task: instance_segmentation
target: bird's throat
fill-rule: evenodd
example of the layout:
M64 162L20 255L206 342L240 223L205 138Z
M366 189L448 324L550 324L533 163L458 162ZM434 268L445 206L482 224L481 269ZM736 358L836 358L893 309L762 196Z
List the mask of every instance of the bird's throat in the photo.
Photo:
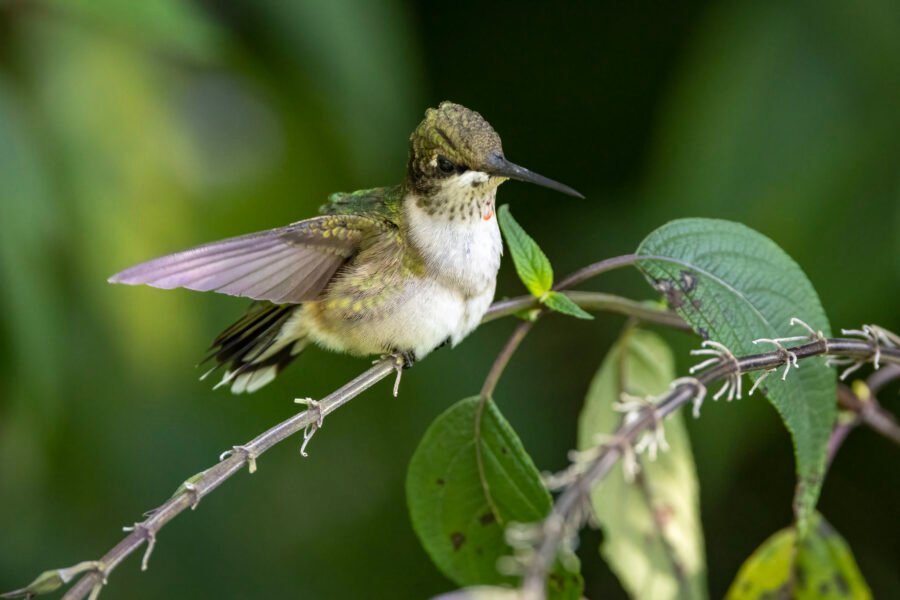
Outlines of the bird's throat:
M408 199L413 201L418 208L436 220L443 220L449 223L467 224L479 221L488 221L494 218L496 193L498 185L504 180L476 171L468 171L464 173L445 180L434 186L428 194L417 194Z

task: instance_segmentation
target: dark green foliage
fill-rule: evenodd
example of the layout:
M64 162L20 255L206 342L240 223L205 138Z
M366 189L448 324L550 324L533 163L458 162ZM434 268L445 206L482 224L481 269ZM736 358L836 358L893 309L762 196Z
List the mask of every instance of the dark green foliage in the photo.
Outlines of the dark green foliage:
M667 298L669 303L703 338L724 344L736 355L749 355L773 348L754 344L758 338L780 338L805 333L790 326L791 318L797 317L825 335L830 335L829 323L814 288L796 263L768 238L740 224L710 219L684 219L669 223L650 234L639 247L638 254L645 258L638 263L650 283ZM795 448L798 485L795 497L795 510L802 533L815 506L823 481L828 440L836 415L836 387L834 370L825 367L823 359L812 359L792 371L786 379L772 374L761 387L778 411L791 434Z
M479 409L479 397L471 397L458 402L435 420L426 432L410 463L406 482L407 498L413 525L423 545L441 571L460 586L484 584L515 583L515 578L501 575L497 569L497 560L513 553L504 540L504 529L511 523L528 523L542 520L550 512L551 500L542 483L538 472L518 437L492 401L487 400L482 417L480 442L475 439L475 425ZM580 576L557 567L548 588L554 598L579 598L581 591ZM480 447L483 473L479 466L476 444Z

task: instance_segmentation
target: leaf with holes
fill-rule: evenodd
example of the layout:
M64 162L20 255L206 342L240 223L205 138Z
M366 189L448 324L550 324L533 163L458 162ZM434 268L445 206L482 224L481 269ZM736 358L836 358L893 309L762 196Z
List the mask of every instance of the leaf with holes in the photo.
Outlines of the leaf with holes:
M632 599L649 599L706 598L703 536L699 513L698 483L689 440L680 413L674 413L663 422L669 450L660 454L654 462L641 457L641 474L634 483L625 482L620 463L591 494L592 509L604 535L601 553ZM665 342L652 332L629 328L610 350L590 386L579 420L578 447L584 449L594 446L597 434L612 434L623 416L612 408L624 393L643 398L665 392L675 376L673 356Z
M486 403L482 417L480 449L482 457L484 484L480 475L474 435L479 398L473 397L459 401L436 419L428 429L413 456L408 471L406 485L407 500L413 526L422 544L440 570L460 586L515 584L516 578L502 575L497 570L497 559L513 554L505 542L504 529L511 522L527 523L541 521L551 510L551 498L543 485L537 470L518 437L491 400ZM551 573L548 583L548 594L554 598L580 598L581 576L557 566Z
M499 223L514 263L515 268L521 280L533 296L540 298L552 289L553 281L553 271L549 260L537 244L512 217L508 205L504 205L499 208L498 215Z
M862 600L871 599L871 592L860 572L849 547L840 535L817 512L811 516L809 533L798 542L795 527L788 527L771 536L748 558L739 571L726 596L726 600L751 600L761 598L793 598L797 600L810 600L826 598L851 598Z
M652 285L666 296L670 305L704 338L722 343L739 356L773 349L753 344L754 339L783 337L800 333L788 324L793 316L830 336L829 323L815 290L799 266L772 241L755 231L737 223L710 219L684 219L671 222L651 233L638 247L639 267ZM795 451L798 482L794 500L794 509L802 535L816 504L823 480L828 440L836 415L836 384L833 370L825 366L823 358L806 360L783 381L780 376L768 376L762 389L777 410L792 436Z

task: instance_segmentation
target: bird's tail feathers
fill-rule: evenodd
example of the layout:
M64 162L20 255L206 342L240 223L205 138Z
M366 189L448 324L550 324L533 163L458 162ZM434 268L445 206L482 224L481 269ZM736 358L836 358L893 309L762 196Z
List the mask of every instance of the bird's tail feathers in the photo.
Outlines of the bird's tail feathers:
M204 379L221 367L225 367L225 373L215 388L230 385L232 393L252 393L269 383L308 346L307 337L295 334L292 319L296 317L300 305L276 305L266 302L258 302L253 304L244 316L220 334L214 341L208 354L200 364L215 360L216 364L200 378Z

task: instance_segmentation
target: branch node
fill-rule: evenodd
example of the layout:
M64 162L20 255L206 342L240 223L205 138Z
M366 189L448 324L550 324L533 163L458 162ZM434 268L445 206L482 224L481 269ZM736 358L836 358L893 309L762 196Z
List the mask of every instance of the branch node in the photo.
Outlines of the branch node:
M387 359L391 359L393 363L393 367L396 373L395 382L393 388L393 396L396 398L399 394L399 388L404 368L412 365L412 358L398 352L396 353L383 355L378 359L372 362L373 365Z
M726 395L727 402L742 398L742 384L740 363L734 354L723 344L710 340L706 340L702 342L702 348L691 350L691 355L698 356L710 355L714 358L708 359L690 368L688 373L693 374L710 366L720 364L731 364L733 371L726 375L726 381L713 397L714 402ZM702 404L702 396L699 400L695 400L694 417L699 416L699 407L696 403Z
M191 498L190 506L191 510L195 510L199 504L201 498L198 487L194 483L190 481L186 481L182 484L185 490Z
M229 456L239 452L243 454L248 467L249 474L255 473L257 469L256 461L258 454L246 445L235 445L233 449L222 454Z
M644 432L634 445L634 452L639 455L646 451L650 460L655 461L659 451L667 451L669 447L665 436L665 432L662 421L662 417L657 408L654 397L638 397L623 392L619 401L612 404L613 410L623 413L623 420L625 425L629 425L635 422L645 413L651 416L652 423L649 430Z
M310 398L298 398L294 400L295 403L307 406L307 411L316 411L316 421L306 426L303 431L304 439L300 449L300 456L307 457L306 447L316 432L322 427L324 420L324 413L320 406L319 402Z
M880 364L882 346L893 347L893 348L900 347L900 336L884 328L874 325L863 325L861 330L847 329L842 329L842 334L845 335L863 338L874 346L875 350L872 360L874 369L879 370ZM841 375L841 380L862 366L863 361L857 361L859 365L855 363Z
M143 522L133 524L133 526L126 526L121 529L125 532L138 532L147 544L141 563L141 570L145 571L148 569L150 557L155 547L156 541L156 535L155 531Z
M799 368L798 359L796 353L792 352L782 344L789 342L805 340L808 339L804 336L799 337L773 338L760 338L752 341L753 344L766 343L775 346L776 350L784 362L785 366L782 377L783 382L785 380L791 368Z
M627 483L633 483L640 469L640 465L637 459L635 448L629 441L626 436L617 433L612 435L606 434L599 434L594 437L594 440L597 445L595 457L605 450L615 448L619 450L622 458L623 474L624 478Z
M699 379L692 377L682 377L671 382L669 390L673 391L681 386L691 386L695 388L693 401L692 416L695 418L699 418L703 401L707 394L707 388Z

